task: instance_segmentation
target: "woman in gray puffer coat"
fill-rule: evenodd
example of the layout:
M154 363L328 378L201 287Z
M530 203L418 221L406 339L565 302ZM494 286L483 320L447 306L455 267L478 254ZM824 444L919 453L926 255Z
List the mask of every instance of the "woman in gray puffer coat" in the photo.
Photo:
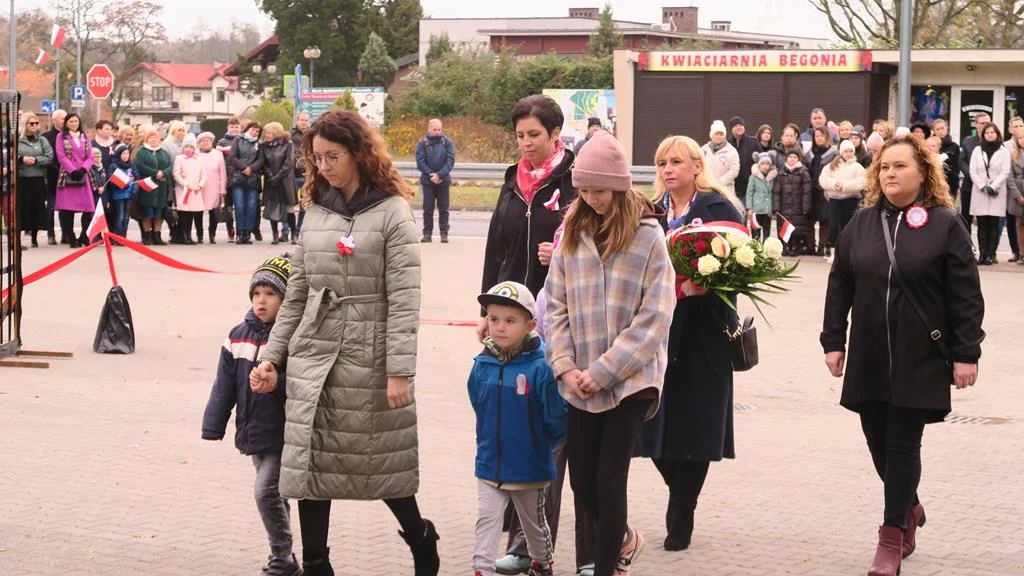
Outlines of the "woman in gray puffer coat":
M264 208L263 217L271 222L272 236L272 244L277 244L282 240L287 242L289 238L280 238L279 233L279 223L286 220L294 242L297 238L295 221L298 205L296 193L294 173L295 161L294 147L288 134L280 123L270 122L264 128L264 143L259 149L263 178L263 200Z
M420 243L409 199L413 194L387 154L385 141L357 112L331 111L318 118L304 136L302 151L307 160L307 185L303 190L306 213L300 242L294 255L287 290L277 320L250 380L253 390L266 393L275 390L277 369L286 370L287 404L280 482L281 496L297 499L303 544L303 566L306 576L333 576L327 548L331 500L384 500L402 528L401 534L412 551L416 576L438 575L437 533L433 524L421 517L415 496L419 486L417 421L412 382L415 376L420 303Z

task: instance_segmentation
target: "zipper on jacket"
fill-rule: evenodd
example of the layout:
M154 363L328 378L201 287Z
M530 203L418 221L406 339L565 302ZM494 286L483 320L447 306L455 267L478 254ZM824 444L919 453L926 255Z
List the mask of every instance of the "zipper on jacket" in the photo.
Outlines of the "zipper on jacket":
M890 262L888 274L888 279L887 283L885 312L886 323L887 345L889 360L889 370L888 370L890 388L892 385L892 373L893 357L891 331L890 317L889 312L892 274L893 270ZM898 234L899 227L902 217L902 211L897 214L897 219L893 235L893 257L895 258L896 243Z
M502 483L501 478L502 451L501 432L502 428L501 424L502 416L503 375L504 369L504 363L499 368L497 407L498 406L496 422L497 431L496 438L496 447L497 463L496 467L495 480L499 485Z

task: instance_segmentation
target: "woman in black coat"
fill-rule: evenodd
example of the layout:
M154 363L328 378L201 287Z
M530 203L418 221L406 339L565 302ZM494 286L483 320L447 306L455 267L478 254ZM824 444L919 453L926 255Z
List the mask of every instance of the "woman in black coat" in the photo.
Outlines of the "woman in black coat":
M670 491L666 517L667 536L663 546L670 551L688 549L693 529L695 508L711 462L735 457L733 426L733 374L725 328L735 329L736 313L717 297L687 281L682 283L671 326L668 351L669 363L665 376L660 408L654 418L645 423L634 456L652 458ZM667 213L664 225L667 230L687 225L694 220L744 222L737 199L714 181L707 171L699 145L688 137L672 136L661 142L655 157L657 172L656 188L661 194L661 206Z
M942 421L951 409L951 384L960 389L974 385L981 348L984 304L970 236L954 210L940 159L916 136L906 135L886 141L868 172L868 184L864 204L842 234L829 278L821 340L827 366L834 377L843 376L844 362L847 367L840 404L858 413L876 471L884 483L885 508L876 555L868 575L895 575L902 559L912 554L916 546L916 528L925 523L924 509L916 496L921 473L920 446L925 424ZM885 230L891 239L898 268L891 267ZM851 317L848 364L846 358L848 313Z
M264 143L259 147L260 162L263 179L263 198L264 210L263 217L271 222L272 236L272 244L277 244L282 240L287 242L288 238L279 236L279 222L286 221L294 241L297 239L295 218L298 208L294 174L295 166L294 145L280 123L270 122L264 128Z
M820 256L831 256L831 248L828 244L829 233L828 204L827 196L821 187L819 181L822 170L838 155L838 151L833 142L830 131L825 127L814 128L812 145L805 158L805 163L808 168L813 191L810 227L807 234L807 240L809 253L814 253ZM818 224L817 244L814 237L814 222Z

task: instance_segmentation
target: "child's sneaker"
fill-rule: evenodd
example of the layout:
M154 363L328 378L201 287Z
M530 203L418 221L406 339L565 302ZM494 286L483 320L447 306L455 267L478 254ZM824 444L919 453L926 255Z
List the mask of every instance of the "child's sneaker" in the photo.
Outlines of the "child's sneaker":
M288 559L277 558L272 556L268 556L268 563L261 569L261 576L299 576L303 574L303 570L293 553Z
M497 560L495 570L497 574L507 575L526 574L531 565L531 559L527 556L522 556L514 554L509 554Z
M553 567L553 563L545 566L536 561L532 561L528 574L528 576L554 576Z
M616 573L617 575L628 576L630 567L640 556L644 549L645 541L640 532L634 529L629 529L631 533L627 542L625 542L620 550Z

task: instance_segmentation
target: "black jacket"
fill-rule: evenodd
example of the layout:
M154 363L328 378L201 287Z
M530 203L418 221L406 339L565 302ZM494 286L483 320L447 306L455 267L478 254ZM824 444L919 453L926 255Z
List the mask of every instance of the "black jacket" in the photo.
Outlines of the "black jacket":
M270 201L289 206L298 204L294 176L294 146L288 138L271 142L263 142L259 148L260 164L264 178L263 182L264 186L263 195L265 203Z
M745 196L749 179L751 175L751 168L756 161L755 155L761 152L762 148L759 142L754 138L748 134L744 134L738 141L730 134L727 139L729 143L735 147L739 156L740 166L740 170L735 180L735 189L737 194L742 200Z
M955 198L958 194L960 181L960 166L959 162L960 156L960 148L952 139L948 134L942 141L940 152L946 154L947 158L944 163L945 172L951 195Z
M56 159L56 138L59 131L52 128L41 135L48 141L55 154L54 159L46 168L48 190L51 194L55 193L60 168L59 163Z
M961 188L968 193L973 189L973 183L970 174L970 162L973 151L979 144L979 139L977 135L973 135L964 139L960 147L960 153L958 161L959 170L963 175L963 179ZM963 212L968 213L969 206Z
M829 277L820 342L825 353L847 349L847 314L851 314L849 341L841 405L856 412L865 402L882 401L896 406L932 410L930 421L940 421L951 409L952 368L944 361L938 346L929 336L930 332L911 304L891 270L879 217L884 209L893 237L896 257L905 278L929 318L941 332L954 362L977 363L982 351L984 303L970 237L956 211L942 207L929 207L927 224L913 229L903 221L905 214L883 200L878 206L859 210L842 232Z
M714 461L735 457L733 425L733 377L729 344L724 332L725 327L735 329L737 314L714 294L684 298L677 301L670 330L668 349L669 362L665 375L660 407L655 417L645 423L634 451L634 456L680 460ZM700 193L686 217L685 225L700 217L704 222L727 221L743 223L743 215L727 200L717 193Z
M572 185L571 168L575 160L574 154L567 148L563 161L554 171L547 182L539 189L528 207L516 183L517 163L506 169L505 177L489 227L486 245L482 281L482 293L502 281L514 281L526 285L534 295L538 294L545 282L549 267L541 264L538 257L539 243L551 242L564 217L566 209L576 198L576 191ZM560 191L557 211L544 207L556 190Z
M289 134L293 149L295 172L295 177L304 178L305 170L305 160L302 151L302 141L305 134L296 127L293 127Z
M251 309L242 323L232 328L221 350L217 375L204 413L202 427L202 438L210 440L223 439L232 409L236 411L235 420L236 426L235 447L245 455L271 453L279 453L283 450L285 414L285 368L279 366L276 392L268 394L257 394L250 389L249 378L260 348L267 343L273 323L262 323Z
M794 226L802 232L809 230L810 224L809 215L811 211L813 190L808 168L801 164L796 171L792 171L784 165L778 170L773 189L773 211L781 214Z
M230 169L228 186L243 186L249 188L258 188L260 183L261 157L259 153L260 142L250 141L240 136L235 138L231 146L231 150L226 158L226 164ZM247 177L242 171L247 167L251 168L251 174Z

